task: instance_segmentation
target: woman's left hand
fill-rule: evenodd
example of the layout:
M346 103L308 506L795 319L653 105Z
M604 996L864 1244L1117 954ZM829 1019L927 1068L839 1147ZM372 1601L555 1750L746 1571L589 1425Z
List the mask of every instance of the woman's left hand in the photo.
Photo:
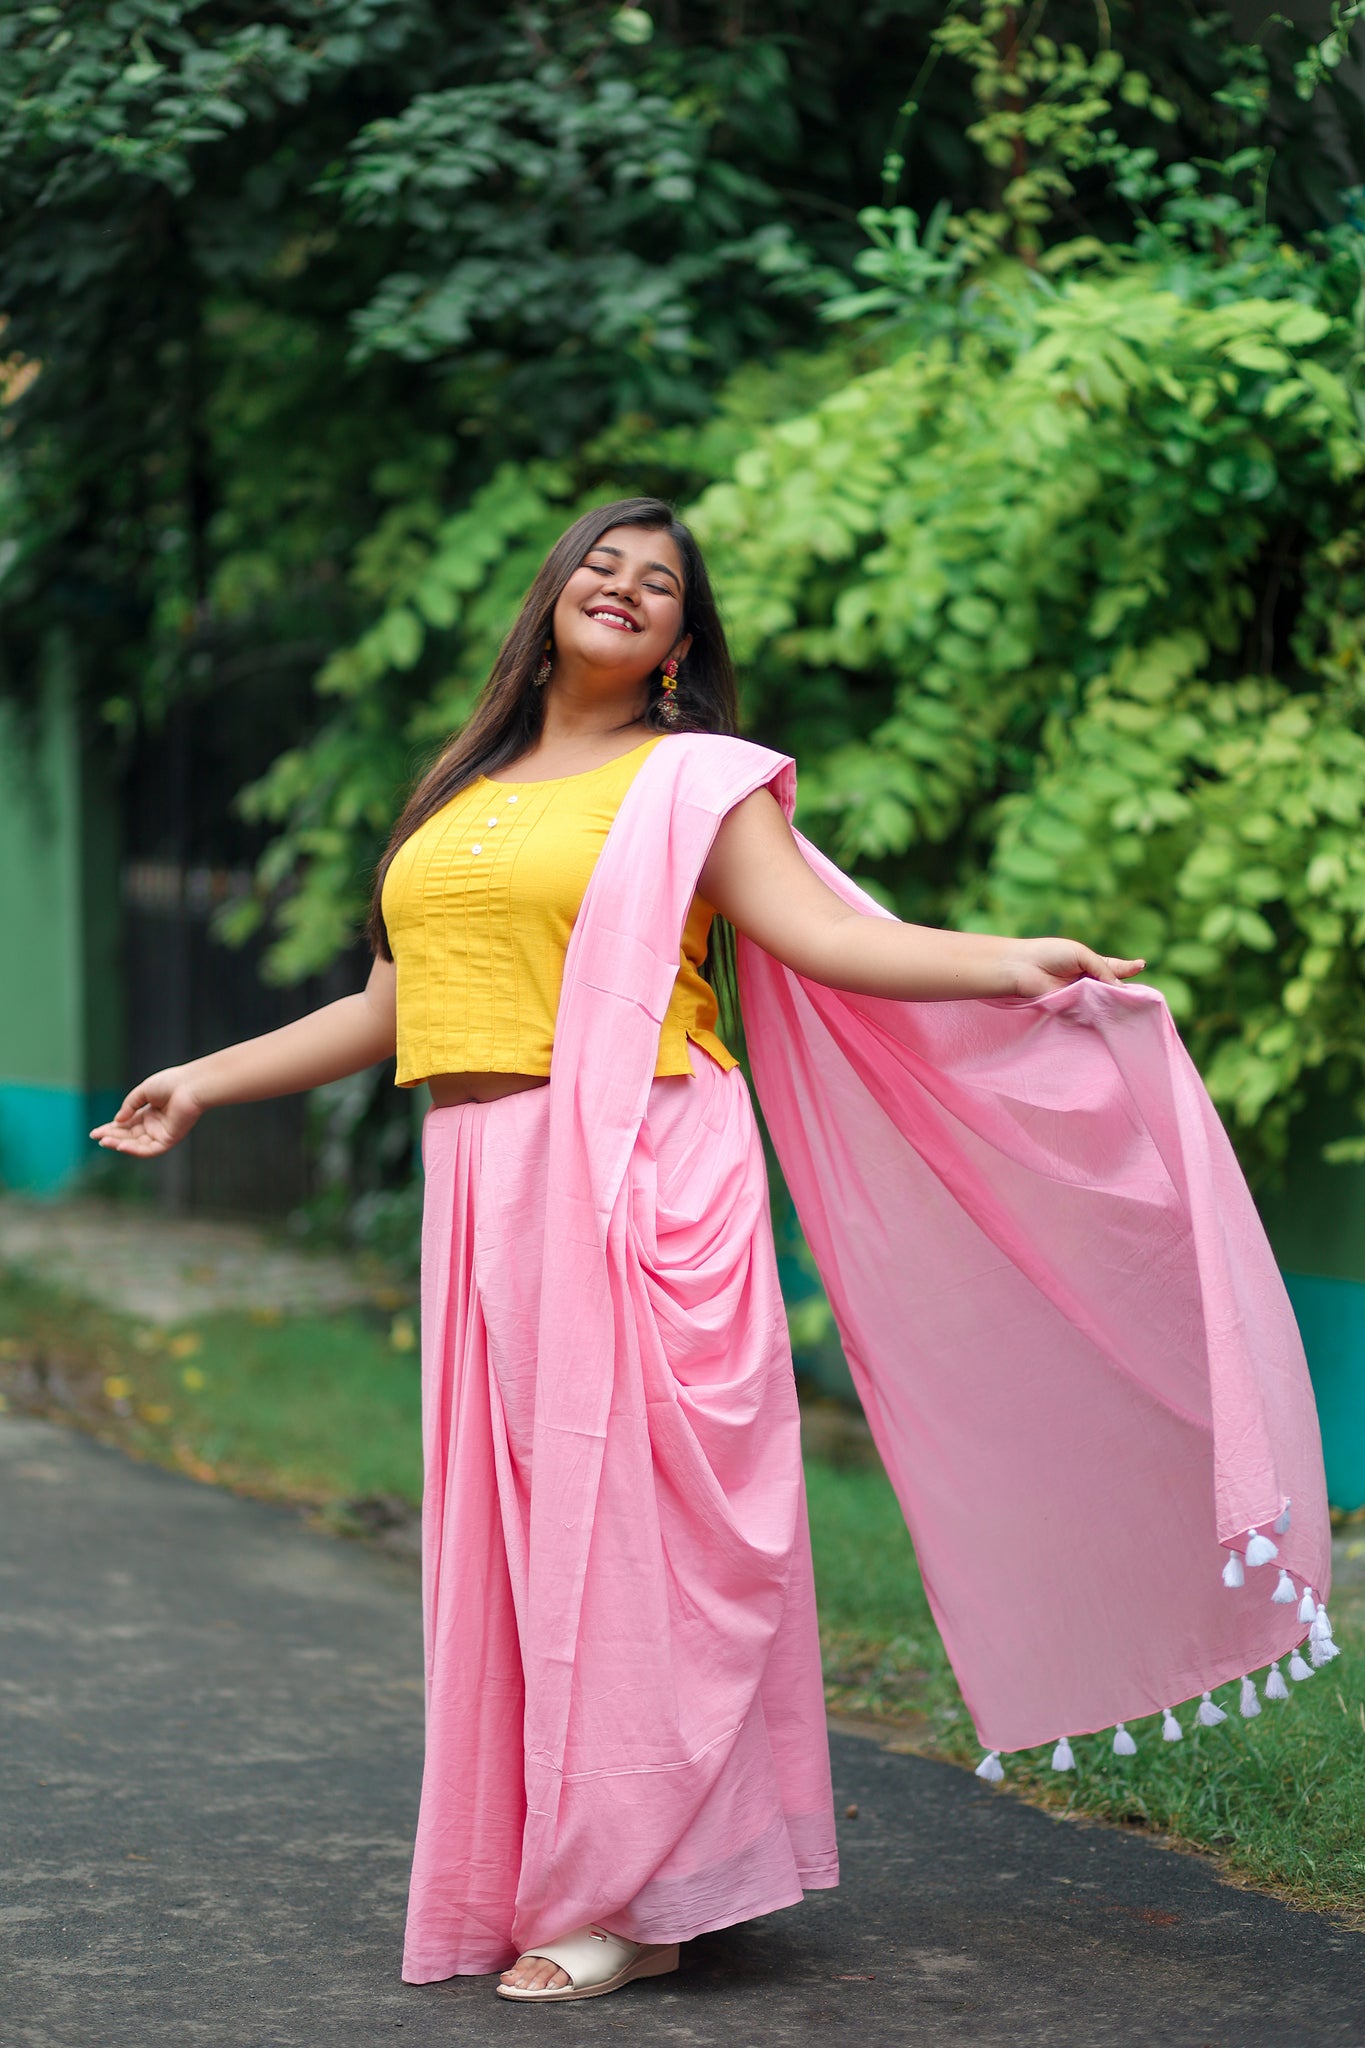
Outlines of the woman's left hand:
M1017 940L1011 965L1016 994L1026 997L1042 996L1085 977L1113 984L1128 979L1144 970L1145 960L1102 956L1075 941L1050 937Z

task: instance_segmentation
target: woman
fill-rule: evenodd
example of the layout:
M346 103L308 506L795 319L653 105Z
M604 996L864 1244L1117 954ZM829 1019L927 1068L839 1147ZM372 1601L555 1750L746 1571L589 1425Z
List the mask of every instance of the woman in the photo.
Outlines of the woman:
M1006 1210L966 1170L996 1018L1084 983L1118 984L1142 968L1065 939L1014 939L918 928L881 915L790 831L790 764L738 739L733 674L701 555L662 502L633 498L585 514L557 542L535 580L473 717L408 799L378 874L371 927L376 958L365 990L273 1033L149 1077L93 1135L106 1147L149 1158L180 1142L206 1108L314 1087L397 1053L399 1085L429 1085L423 1250L424 1554L428 1741L403 1974L412 1982L501 1968L500 1995L528 2001L587 1997L675 1968L680 1941L784 1906L838 1880L796 1411L757 1131L702 968L713 911L740 933L751 1049L768 1066L780 1145L789 1140L856 1373L887 1351L843 1286L840 1234L865 1194L839 1149L841 1129L890 1130L933 1164L933 1181L1028 1280L1030 1299L1108 1362L1128 1340L1095 1332L1084 1292L1068 1305L1028 1239L1035 1199L1008 1191L1037 1125L1016 1115L999 1152ZM1005 1000L1003 1014L968 1003L970 1083L953 1098L956 1159L936 1164L934 1106L901 1107L925 1076L913 1005ZM1095 1726L1089 1695L1043 1688L1018 1714L968 1698L988 1739ZM893 1477L905 1477L895 1398L863 1386ZM1130 1228L1134 1117L1125 1105L1117 1179ZM1182 1222L1156 1285L1185 1302ZM1136 1715L1169 1677L1164 1666L1115 1694ZM870 1300L902 1256L892 1250L857 1283ZM1198 1683L1216 1683L1243 1646L1222 1643ZM1086 1212L1099 1247L1105 1188ZM927 1442L922 1416L901 1434Z

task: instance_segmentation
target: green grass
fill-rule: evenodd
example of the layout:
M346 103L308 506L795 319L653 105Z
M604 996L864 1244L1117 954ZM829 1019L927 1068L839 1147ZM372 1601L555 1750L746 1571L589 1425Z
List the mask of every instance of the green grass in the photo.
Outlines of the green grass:
M133 1453L254 1494L329 1507L380 1494L415 1503L420 1493L419 1388L411 1315L391 1309L270 1319L221 1314L169 1332L147 1329L34 1284L0 1276L0 1388L12 1404L58 1413ZM1337 1624L1343 1656L1249 1723L1235 1714L1236 1686L1221 1689L1229 1720L1214 1730L1198 1730L1187 1706L1182 1744L1162 1743L1159 1720L1130 1724L1140 1746L1135 1759L1114 1758L1108 1733L1073 1741L1076 1772L1053 1774L1047 1749L1007 1758L1007 1789L1048 1808L1144 1827L1217 1854L1228 1874L1274 1889L1303 1905L1355 1915L1365 1914L1365 1708L1362 1704L1364 1630L1347 1618ZM836 1712L879 1720L906 1745L972 1766L981 1755L932 1621L894 1495L881 1471L812 1461L808 1485L828 1698Z
M360 1496L391 1495L416 1503L421 1486L419 1377L411 1313L352 1311L323 1316L217 1314L171 1330L142 1326L9 1275L0 1277L0 1388L10 1381L10 1401L65 1415L130 1452L252 1493L321 1505Z
M912 1715L946 1736L964 1712L918 1573L912 1546L892 1490L881 1470L832 1465L808 1458L807 1485L828 1703L834 1711L901 1722Z

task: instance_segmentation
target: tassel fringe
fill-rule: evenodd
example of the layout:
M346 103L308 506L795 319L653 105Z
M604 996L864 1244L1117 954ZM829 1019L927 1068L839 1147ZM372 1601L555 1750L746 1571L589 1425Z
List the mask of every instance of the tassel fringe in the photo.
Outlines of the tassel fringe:
M1309 1639L1309 1663L1315 1669L1327 1664L1339 1654L1338 1646L1334 1642L1331 1624L1324 1605L1318 1602L1311 1624Z
M1325 1605L1315 1599L1314 1589L1306 1584L1298 1595L1290 1571L1281 1565L1271 1599L1275 1605L1297 1605L1297 1619L1309 1626L1308 1639L1289 1654L1288 1669L1291 1680L1301 1683L1340 1654ZM1229 1549L1222 1571L1223 1586L1234 1590L1246 1584L1244 1566L1258 1567L1278 1557L1278 1545L1255 1528L1249 1531L1244 1555ZM1253 1719L1263 1711L1254 1675L1246 1674L1240 1681L1238 1712L1243 1719ZM1228 1720L1228 1712L1213 1699L1211 1690L1203 1691L1195 1715L1196 1725L1210 1729ZM1264 1679L1264 1698L1281 1703L1290 1696L1279 1658L1271 1664ZM976 1767L975 1776L989 1783L998 1785L1005 1776L999 1752L991 1750ZM1136 1756L1138 1745L1124 1721L1116 1722L1111 1748L1116 1757ZM1052 1751L1051 1768L1063 1773L1077 1768L1069 1737L1061 1736ZM1171 1744L1183 1740L1183 1729L1171 1706L1162 1708L1162 1740ZM1277 1535L1285 1535L1290 1527L1290 1505L1288 1501L1272 1526Z

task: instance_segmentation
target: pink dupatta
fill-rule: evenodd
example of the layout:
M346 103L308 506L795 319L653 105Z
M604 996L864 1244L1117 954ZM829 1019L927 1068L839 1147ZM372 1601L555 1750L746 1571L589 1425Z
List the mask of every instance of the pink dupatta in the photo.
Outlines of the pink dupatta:
M1217 1118L1156 992L1083 983L1033 1003L901 1003L841 993L809 982L741 941L742 1000L754 1076L770 1131L833 1307L860 1396L913 1537L936 1619L982 1739L993 1751L1029 1746L1168 1707L1284 1654L1308 1633L1297 1602L1327 1594L1330 1542L1313 1398L1291 1311L1249 1195ZM521 1903L566 1895L573 1841L564 1759L612 1384L613 1313L607 1266L694 890L722 817L750 792L770 785L790 818L796 785L791 761L738 739L688 734L656 746L634 778L591 879L566 960L549 1090L549 1161L524 1632L527 1817ZM1250 1567L1236 1591L1220 1584L1220 1568L1258 1529L1290 1576L1293 1604L1272 1602L1276 1573ZM802 839L804 857L843 899L868 915L886 914ZM575 1777L611 1779L614 1759L577 1756ZM1289 1532L1268 1533L1293 1499Z

